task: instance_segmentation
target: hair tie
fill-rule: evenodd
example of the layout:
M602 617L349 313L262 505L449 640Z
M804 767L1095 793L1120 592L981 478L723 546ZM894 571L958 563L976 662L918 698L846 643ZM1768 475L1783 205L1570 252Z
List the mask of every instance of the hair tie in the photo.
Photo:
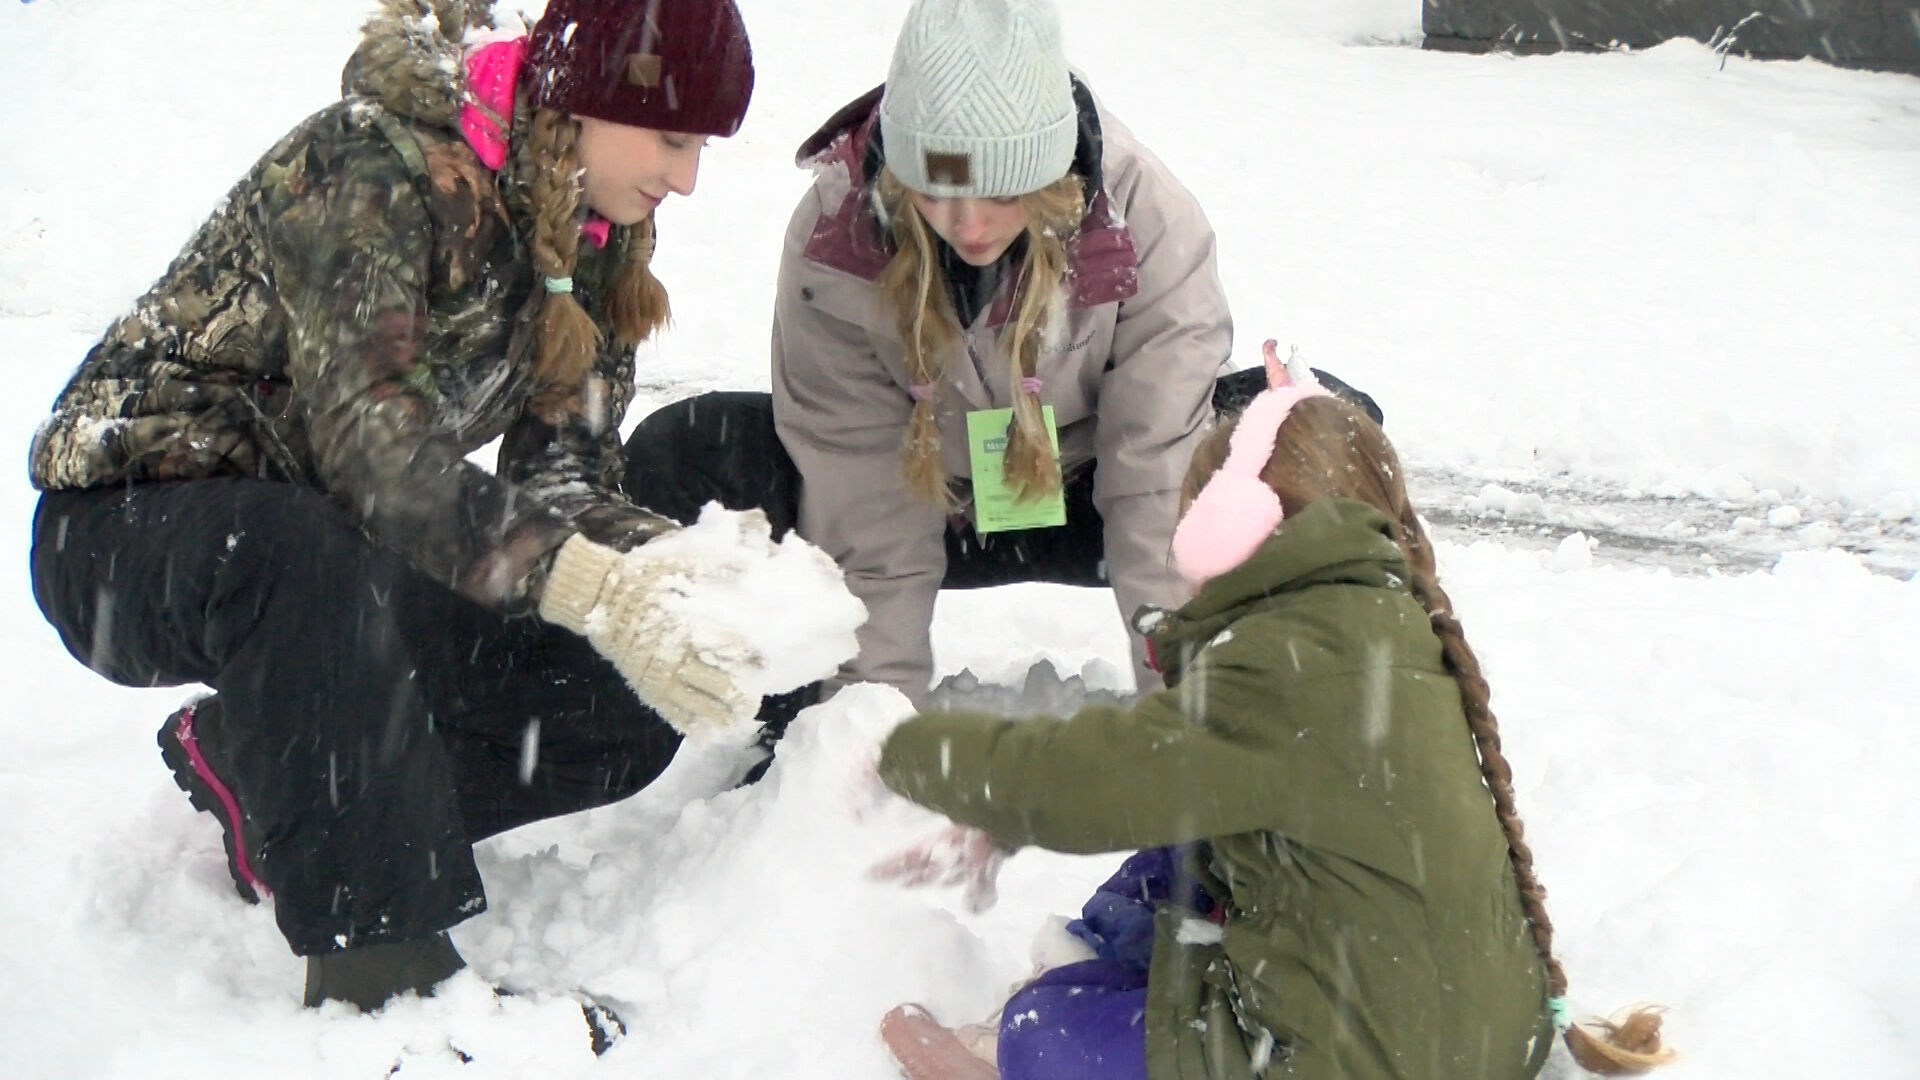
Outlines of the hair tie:
M574 290L574 284L571 276L563 277L545 277L544 284L547 292L551 294L571 294Z
M1557 996L1549 999L1547 1005L1554 1028L1558 1031L1566 1031L1574 1025L1570 1006L1564 997Z
M909 389L910 395L914 401L922 403L932 402L936 388L934 383L920 383L911 385Z
M1028 376L1021 379L1021 390L1025 393L1038 396L1043 388L1044 382L1040 377Z

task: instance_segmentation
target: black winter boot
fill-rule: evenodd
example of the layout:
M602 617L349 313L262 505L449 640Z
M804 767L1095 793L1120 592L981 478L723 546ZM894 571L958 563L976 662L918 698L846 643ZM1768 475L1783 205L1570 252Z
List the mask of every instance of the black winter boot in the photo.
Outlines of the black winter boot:
M467 966L445 932L430 937L400 942L368 945L308 957L304 1005L315 1008L329 1000L348 1002L364 1012L376 1011L394 998L410 991L425 997L439 984ZM611 1009L588 998L578 1001L595 1055L602 1055L627 1031L623 1022ZM498 995L509 996L513 992L496 988ZM455 1052L468 1061L467 1055L456 1047Z
M304 1004L314 1008L329 1000L349 1003L368 1013L375 1011L394 998L410 991L427 997L435 986L467 966L446 933L442 932L432 936L399 942L370 944L308 957Z
M251 905L271 893L258 872L261 849L259 831L214 763L222 757L218 735L221 716L217 697L209 696L184 706L169 716L158 733L159 748L177 786L188 795L192 807L213 816L221 826L229 871L239 896Z

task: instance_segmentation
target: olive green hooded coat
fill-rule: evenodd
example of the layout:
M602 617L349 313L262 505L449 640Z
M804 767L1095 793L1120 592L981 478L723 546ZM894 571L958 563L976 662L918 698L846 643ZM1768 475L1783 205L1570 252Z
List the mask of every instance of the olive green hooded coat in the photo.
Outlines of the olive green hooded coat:
M1544 978L1454 680L1384 515L1360 502L1323 499L1293 517L1242 566L1215 580L1179 612L1143 617L1170 685L1130 710L1097 706L1068 719L1014 721L964 714L925 715L904 723L885 744L880 774L897 792L1006 842L1083 854L1203 841L1197 874L1226 912L1224 926L1168 905L1158 913L1149 990L1146 1057L1153 1080L1239 1080L1253 1076L1354 1080L1516 1080L1536 1075L1552 1042Z

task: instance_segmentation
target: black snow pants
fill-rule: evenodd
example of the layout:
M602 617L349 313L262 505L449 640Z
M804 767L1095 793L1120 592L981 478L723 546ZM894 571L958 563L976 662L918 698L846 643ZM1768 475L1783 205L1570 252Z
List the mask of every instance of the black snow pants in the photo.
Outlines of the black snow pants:
M46 494L36 514L31 562L35 597L73 655L105 677L129 687L205 683L218 693L220 722L206 756L262 832L254 865L274 894L277 922L297 955L431 935L485 909L471 844L518 825L611 802L641 789L666 767L680 741L584 639L533 617L506 617L461 597L369 541L342 510L316 491L292 484L217 478Z

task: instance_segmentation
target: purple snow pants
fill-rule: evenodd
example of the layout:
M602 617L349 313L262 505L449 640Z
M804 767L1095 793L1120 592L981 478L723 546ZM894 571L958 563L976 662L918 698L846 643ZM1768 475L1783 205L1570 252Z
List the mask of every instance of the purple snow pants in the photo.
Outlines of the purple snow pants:
M1095 949L1097 958L1051 970L1010 997L1002 1017L996 1062L1003 1080L1145 1080L1145 1012L1155 909L1169 899L1200 913L1210 912L1213 903L1197 885L1181 875L1184 849L1160 848L1138 852L1095 892L1069 930Z
M1147 994L1147 972L1097 958L1051 970L1016 993L1005 1006L996 1058L1002 1080L1146 1080L1144 1012Z

